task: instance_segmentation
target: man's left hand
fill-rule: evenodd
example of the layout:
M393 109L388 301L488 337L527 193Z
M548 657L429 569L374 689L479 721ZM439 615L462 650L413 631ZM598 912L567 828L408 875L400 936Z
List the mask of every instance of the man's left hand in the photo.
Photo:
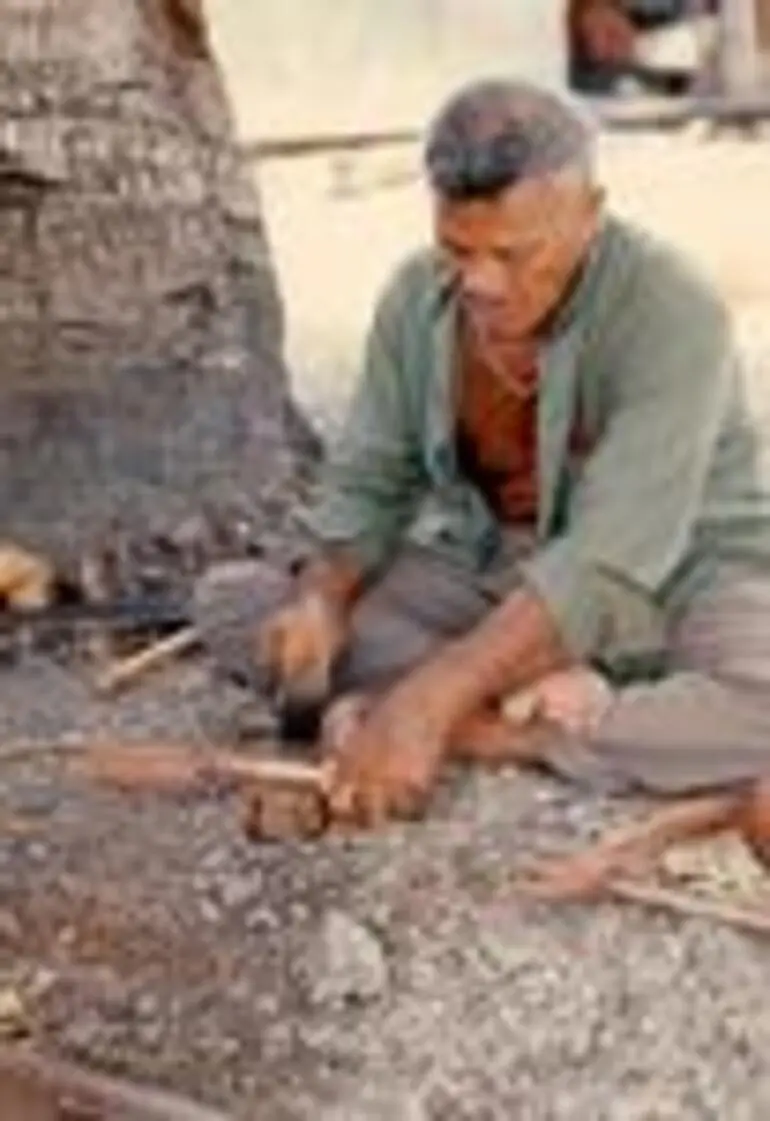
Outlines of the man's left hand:
M418 674L399 685L346 727L344 738L332 746L329 805L333 820L373 828L390 818L415 818L423 812L433 789L441 762L446 753L454 716L447 706L447 687Z

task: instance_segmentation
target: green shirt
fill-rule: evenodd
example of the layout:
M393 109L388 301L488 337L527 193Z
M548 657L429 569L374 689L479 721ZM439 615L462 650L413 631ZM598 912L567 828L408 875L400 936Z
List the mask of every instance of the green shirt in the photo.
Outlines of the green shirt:
M535 552L511 572L511 589L524 582L546 602L575 656L609 665L661 645L666 618L687 596L695 578L707 578L720 558L770 557L770 495L760 475L759 434L747 406L745 381L727 310L716 293L671 250L621 220L607 218L581 278L541 348L538 423L539 509ZM330 454L319 502L302 519L321 543L347 543L371 572L380 569L407 535L436 546L478 574L491 564L501 545L501 529L484 500L458 469L453 434L452 390L457 299L433 249L413 255L397 271L379 301L368 338L364 368L340 436ZM594 446L578 470L568 455L569 435L577 408Z

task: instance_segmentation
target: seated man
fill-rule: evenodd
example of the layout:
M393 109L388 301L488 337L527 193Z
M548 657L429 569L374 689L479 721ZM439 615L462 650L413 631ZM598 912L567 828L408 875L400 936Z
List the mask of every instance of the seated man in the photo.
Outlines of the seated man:
M433 204L434 244L406 259L387 286L373 317L363 371L344 429L331 455L320 499L303 517L314 543L311 559L292 582L264 564L233 574L212 572L199 591L199 616L214 651L256 668L289 700L319 703L352 694L360 700L355 716L337 724L331 798L333 813L365 824L422 811L445 758L532 760L582 780L674 793L741 783L770 770L770 507L760 474L759 433L750 415L728 315L718 296L673 251L606 211L592 165L592 136L584 120L554 95L523 84L489 81L464 88L441 110L429 131L425 158Z

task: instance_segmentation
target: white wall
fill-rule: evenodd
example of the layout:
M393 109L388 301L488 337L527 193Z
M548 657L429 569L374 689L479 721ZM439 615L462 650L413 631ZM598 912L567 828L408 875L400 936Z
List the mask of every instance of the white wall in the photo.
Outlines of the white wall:
M450 89L468 77L483 73L514 72L555 84L563 84L562 0L208 0L207 8L216 47L223 63L243 135L249 137L319 130L420 125Z

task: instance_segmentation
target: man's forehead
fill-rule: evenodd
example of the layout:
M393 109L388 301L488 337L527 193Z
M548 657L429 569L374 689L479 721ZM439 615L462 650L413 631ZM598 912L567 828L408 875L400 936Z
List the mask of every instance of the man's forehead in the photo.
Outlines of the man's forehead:
M504 238L509 241L532 240L534 234L547 232L562 211L568 213L571 204L589 189L584 180L560 173L534 178L529 178L489 199L452 200L439 197L435 198L435 215L438 228L444 236L472 241L494 237Z

